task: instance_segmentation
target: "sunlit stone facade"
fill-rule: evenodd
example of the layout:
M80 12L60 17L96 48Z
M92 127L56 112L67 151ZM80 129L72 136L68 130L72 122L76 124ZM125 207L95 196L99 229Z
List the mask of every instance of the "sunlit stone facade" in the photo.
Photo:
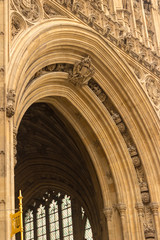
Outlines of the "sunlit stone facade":
M160 240L160 218L159 214L160 194L160 56L160 0L14 0L6 1L0 0L0 134L0 239L5 240L10 239L11 229L10 213L14 213L18 206L17 198L19 189L22 189L23 199L25 240L39 240L44 238L48 240L85 240L123 240ZM63 206L71 212L63 219ZM44 228L45 234L40 234ZM64 233L65 226L68 231ZM59 202L59 196L63 196ZM64 219L70 219L65 223Z

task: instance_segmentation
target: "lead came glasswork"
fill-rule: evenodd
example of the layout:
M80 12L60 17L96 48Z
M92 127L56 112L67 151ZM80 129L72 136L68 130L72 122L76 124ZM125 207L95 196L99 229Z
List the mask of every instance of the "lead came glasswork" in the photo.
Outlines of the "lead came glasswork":
M32 210L28 209L25 214L24 223L24 232L25 230L24 239L27 240L61 240L59 239L68 240L76 240L76 236L74 236L73 225L73 217L72 215L74 202L73 204L71 197L65 194L59 193L61 192L56 193L53 191L51 192L46 192L40 200L34 202L34 206L32 206ZM91 226L89 220L86 215L85 211L83 207L81 207L80 215L83 222L85 218L85 230L83 230L81 225L77 227L79 227L79 232L83 232L83 239L88 240L93 240L93 236ZM34 223L36 228L34 230ZM34 233L37 235L35 237ZM74 216L77 217L79 216Z
M59 226L59 222L58 207L57 202L54 200L53 200L50 205L49 210L49 214L50 230L50 239L54 239L56 240L60 239Z
M48 239L46 237L46 221L45 210L45 206L41 206L43 205L41 204L37 211L37 239L40 240L44 240Z
M70 196L69 198L66 194L64 198L62 201L62 211L63 227L63 233L64 239L69 240L73 240L73 235L72 218L71 207L71 203Z
M30 240L34 239L34 233L33 218L33 211L31 211L30 209L26 212L25 219L25 238L28 240Z

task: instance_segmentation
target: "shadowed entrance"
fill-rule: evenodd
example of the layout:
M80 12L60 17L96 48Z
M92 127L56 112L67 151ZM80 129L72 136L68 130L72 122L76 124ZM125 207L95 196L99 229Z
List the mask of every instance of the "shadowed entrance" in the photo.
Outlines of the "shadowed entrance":
M24 200L24 220L25 240L36 239L80 239L101 239L102 233L102 227L100 223L105 219L101 219L100 212L102 212L103 206L101 194L99 185L93 165L87 152L79 137L73 128L59 112L51 105L44 103L35 103L26 112L21 122L18 133L17 162L15 169L15 182L16 196L19 189L22 189Z

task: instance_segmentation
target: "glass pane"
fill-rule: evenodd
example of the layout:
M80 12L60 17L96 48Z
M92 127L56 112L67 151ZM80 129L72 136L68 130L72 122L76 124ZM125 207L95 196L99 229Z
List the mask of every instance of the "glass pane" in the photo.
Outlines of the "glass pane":
M25 238L26 240L30 240L34 239L34 232L33 228L34 230L33 221L33 211L31 211L30 209L26 212L25 217L25 221L24 219L25 225L25 229L24 227L25 233Z
M39 208L37 210L37 239L40 240L44 240L48 239L46 237L46 220L45 211L45 207L41 204Z
M63 197L61 208L62 208L62 214L63 230L63 236L65 240L72 240L73 238L73 234L72 219L71 202L70 197L66 195L65 195L64 199Z
M49 214L50 230L50 239L52 240L56 240L60 239L59 224L58 206L57 201L53 200L50 205L49 208Z
M91 226L89 220L89 219L86 220L85 231L85 240L93 240L93 236Z

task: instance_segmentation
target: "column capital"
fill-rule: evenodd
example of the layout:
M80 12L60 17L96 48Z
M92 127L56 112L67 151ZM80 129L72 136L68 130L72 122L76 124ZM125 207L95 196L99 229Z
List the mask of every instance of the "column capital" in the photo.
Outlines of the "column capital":
M152 211L154 215L158 215L158 211L159 205L157 202L153 202L149 204L151 205L150 206Z
M107 207L105 208L104 208L103 212L107 220L107 221L111 221L112 215L113 212L111 207Z
M125 203L119 203L118 205L117 203L117 208L121 217L125 216L125 214L127 207Z
M136 210L138 211L138 215L141 216L143 216L144 210L144 206L142 202L137 202L135 206Z

